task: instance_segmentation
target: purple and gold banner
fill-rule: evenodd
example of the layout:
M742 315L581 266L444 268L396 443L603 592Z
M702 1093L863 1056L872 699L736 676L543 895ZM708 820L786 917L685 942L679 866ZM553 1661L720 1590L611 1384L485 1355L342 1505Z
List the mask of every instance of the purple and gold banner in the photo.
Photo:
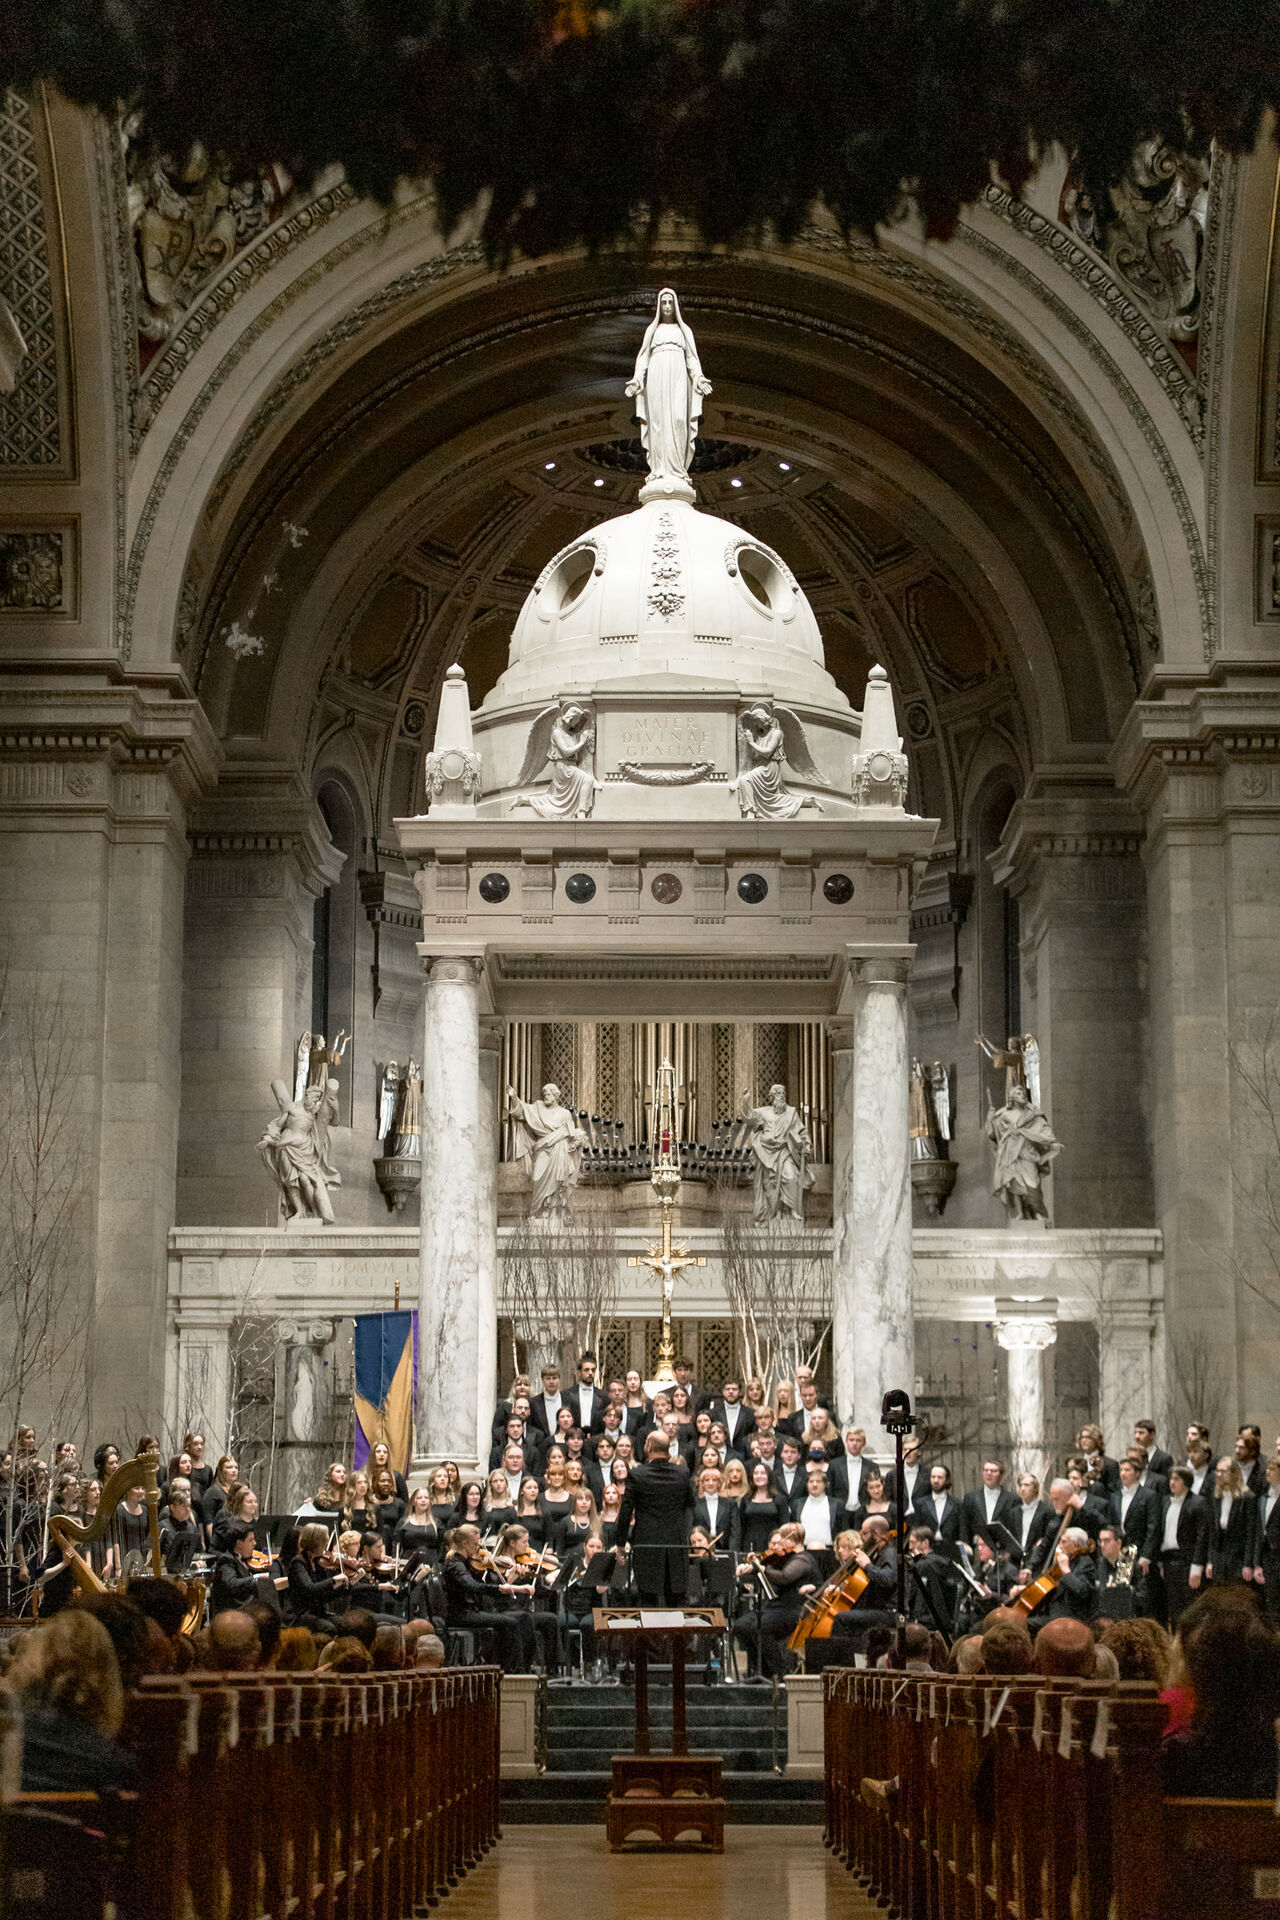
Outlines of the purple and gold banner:
M354 1323L355 1401L356 1425L353 1459L356 1469L364 1467L374 1446L383 1440L389 1447L392 1467L405 1474L411 1465L414 1408L416 1399L418 1315L412 1310L356 1316Z

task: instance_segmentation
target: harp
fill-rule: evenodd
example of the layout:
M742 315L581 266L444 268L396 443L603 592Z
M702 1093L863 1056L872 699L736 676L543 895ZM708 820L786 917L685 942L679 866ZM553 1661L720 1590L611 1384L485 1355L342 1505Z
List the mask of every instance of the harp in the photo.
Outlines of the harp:
M87 1524L63 1515L50 1515L49 1532L70 1563L78 1586L84 1591L102 1592L127 1580L128 1574L148 1571L155 1577L163 1577L158 1516L157 1454L145 1454L120 1464L103 1484L98 1511ZM149 1540L149 1569L145 1550L130 1540L120 1509L129 1489L143 1487Z

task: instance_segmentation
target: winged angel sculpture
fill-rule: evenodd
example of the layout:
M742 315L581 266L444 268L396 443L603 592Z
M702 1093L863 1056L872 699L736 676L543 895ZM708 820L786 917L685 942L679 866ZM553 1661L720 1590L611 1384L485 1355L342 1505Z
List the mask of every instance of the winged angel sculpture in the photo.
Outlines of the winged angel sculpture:
M258 1144L263 1160L277 1183L285 1223L306 1219L335 1222L329 1191L341 1185L341 1178L330 1157L329 1127L337 1120L338 1080L328 1077L323 1084L316 1082L306 1086L300 1098L291 1097L287 1082L277 1079L271 1083L280 1113L270 1122Z
M567 699L541 710L531 728L517 785L524 790L549 767L551 780L545 790L519 793L511 807L529 806L543 818L588 818L591 812L599 783L594 775L595 723L590 708Z
M733 785L743 817L750 819L791 819L806 805L822 810L816 796L789 793L783 779L782 765L785 760L801 779L818 781L822 778L809 750L801 722L791 709L760 700L739 713L737 728L737 775Z

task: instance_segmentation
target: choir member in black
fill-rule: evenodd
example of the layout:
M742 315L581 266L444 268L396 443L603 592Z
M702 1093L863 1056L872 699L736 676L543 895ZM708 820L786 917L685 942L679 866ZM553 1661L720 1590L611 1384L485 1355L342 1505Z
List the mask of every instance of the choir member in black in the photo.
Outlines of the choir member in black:
M982 1483L980 1487L965 1494L961 1506L960 1537L971 1546L980 1537L986 1538L993 1544L998 1544L1000 1537L991 1530L998 1524L1012 1531L1017 1516L1018 1496L1003 1485L1004 1471L1003 1463L993 1457L983 1460L981 1471ZM917 1503L926 1490L921 1486L917 1491Z
M687 1590L687 1553L688 1519L693 1503L692 1483L687 1467L668 1458L667 1442L659 1431L646 1438L644 1464L636 1466L627 1478L618 1519L618 1539L630 1550L631 1564L642 1606L656 1607L664 1602L680 1604Z
M1263 1595L1267 1612L1273 1621L1280 1621L1280 1456L1274 1456L1266 1462L1264 1491L1259 1500L1255 1536L1258 1551L1253 1580Z
M803 1611L806 1600L821 1584L817 1562L804 1548L802 1528L790 1522L773 1533L759 1567L743 1560L738 1568L739 1578L756 1589L757 1603L755 1610L738 1616L733 1633L750 1647L758 1647L759 1676L766 1679L781 1677L795 1662L786 1644Z
M443 1535L451 1521L455 1500L450 1485L447 1469L442 1466L433 1470L429 1477L427 1486L432 1518L439 1532L441 1550L443 1550Z
M567 1558L584 1545L587 1538L599 1535L599 1518L593 1495L587 1487L580 1487L574 1495L570 1516L561 1526L557 1553L560 1558Z
M1139 1589L1145 1599L1146 1585L1159 1545L1160 1501L1154 1490L1144 1489L1139 1483L1139 1467L1134 1459L1127 1455L1118 1465L1119 1491L1112 1495L1109 1505L1109 1517L1120 1535L1123 1549L1136 1548L1132 1563L1136 1599Z
M622 1488L615 1484L607 1484L601 1497L600 1508L600 1539L607 1550L613 1550L621 1545L618 1535L618 1520L622 1497Z
M388 1545L405 1511L406 1499L397 1492L395 1472L388 1466L375 1467L372 1474L371 1504L376 1516L377 1529L384 1542Z
M464 1524L474 1525L481 1534L487 1529L483 1514L483 1505L486 1489L482 1482L470 1480L463 1484L452 1518L452 1524L454 1528Z
M963 1516L961 1504L954 1496L950 1471L944 1464L935 1464L930 1468L928 1492L919 1492L915 1509L915 1516L921 1524L929 1527L935 1538L950 1546L956 1545L962 1536Z
M1210 1557L1210 1539L1213 1516L1209 1502L1193 1493L1194 1471L1189 1466L1172 1468L1169 1493L1161 1502L1158 1560L1169 1629L1175 1631L1178 1619L1202 1583L1205 1567Z
M140 1484L128 1489L115 1515L116 1538L122 1558L132 1552L143 1555L147 1562L146 1572L151 1572L151 1549L149 1516L145 1503L144 1487Z
M329 1553L330 1529L320 1522L312 1522L300 1527L298 1534L298 1550L288 1564L287 1571L289 1610L296 1617L323 1617L329 1614L338 1595L344 1596L349 1584L348 1576L338 1569L336 1556Z
M704 1529L709 1539L714 1540L718 1549L727 1552L736 1552L740 1544L740 1510L737 1501L725 1497L722 1491L722 1474L719 1469L707 1467L698 1476L698 1494L691 1512L692 1526Z
M891 1498L889 1484L878 1471L871 1471L862 1477L863 1500L859 1507L847 1515L848 1523L859 1532L868 1518L883 1518L887 1529L892 1530L897 1520L897 1509Z
M256 1493L244 1483L238 1481L231 1488L224 1503L215 1516L210 1532L210 1546L214 1552L228 1552L231 1528L243 1523L256 1524L259 1516L259 1503Z
M566 1457L559 1445L553 1445L546 1456L540 1505L546 1525L546 1538L555 1549L562 1525L569 1519L572 1508L572 1494L565 1480Z
M532 1610L516 1600L521 1583L506 1581L489 1571L489 1557L482 1549L478 1528L465 1522L450 1532L443 1574L446 1596L446 1623L449 1628L492 1632L499 1665L507 1672L530 1672L538 1640Z
M193 1501L193 1513L198 1513L203 1497L214 1479L214 1470L206 1458L206 1440L202 1434L193 1432L185 1434L182 1446L182 1453L188 1456L191 1462L190 1470L187 1476L191 1482Z
M530 1475L521 1481L514 1517L526 1530L535 1549L540 1550L549 1540L549 1525L541 1504L541 1492L537 1479Z
M1265 1465L1261 1457L1261 1428L1254 1424L1246 1423L1239 1428L1235 1448L1235 1457L1239 1464L1243 1478L1245 1489L1256 1498L1260 1497L1265 1488Z
M428 1575L438 1565L443 1547L443 1535L431 1509L429 1488L417 1487L410 1495L407 1509L393 1536L393 1552L401 1561L401 1586L406 1598L406 1616L411 1620L429 1613L427 1582Z
M500 1468L489 1473L478 1519L485 1536L491 1536L516 1518L516 1505L510 1494L510 1484L504 1471Z
M185 1577L192 1560L202 1547L201 1531L192 1517L190 1494L184 1489L171 1491L168 1509L160 1531L162 1562L165 1574L171 1577Z
M587 1448L587 1437L581 1428L573 1427L566 1437L566 1471L571 1479L575 1463L581 1467L584 1482L597 1500L603 1488L603 1478L594 1456Z
M622 1431L634 1438L646 1432L651 1424L652 1414L651 1406L644 1393L642 1377L638 1370L630 1368L625 1375L624 1416Z
M764 1553L771 1536L791 1518L790 1504L780 1492L768 1467L763 1461L757 1460L751 1466L749 1475L750 1487L748 1495L738 1508L739 1546L743 1553Z
M867 1633L874 1627L893 1627L897 1625L897 1615L894 1609L897 1583L897 1555L889 1540L890 1525L883 1516L873 1514L864 1521L860 1531L860 1545L853 1555L854 1564L866 1577L867 1585L851 1609L832 1622L832 1643L843 1642L850 1652L863 1650Z
M1258 1508L1254 1496L1246 1489L1240 1463L1235 1457L1225 1456L1217 1461L1212 1503L1209 1561L1206 1566L1206 1577L1217 1585L1251 1580L1258 1557L1256 1535Z
M201 1518L206 1530L206 1538L211 1537L211 1529L218 1512L225 1503L228 1492L238 1479L238 1464L232 1456L222 1456L218 1460L214 1476L202 1499L201 1506Z
M209 1596L209 1610L211 1617L228 1610L244 1608L248 1603L259 1598L258 1573L250 1565L256 1549L254 1526L246 1522L233 1522L226 1534L227 1548L218 1554Z
M1172 1455L1156 1446L1156 1429L1153 1421L1145 1416L1136 1422L1134 1428L1134 1444L1145 1451L1149 1470L1167 1480L1174 1464Z
M1117 1461L1106 1454L1102 1430L1096 1424L1087 1424L1080 1429L1078 1436L1078 1448L1085 1459L1087 1485L1099 1489L1105 1500L1119 1490L1120 1481Z

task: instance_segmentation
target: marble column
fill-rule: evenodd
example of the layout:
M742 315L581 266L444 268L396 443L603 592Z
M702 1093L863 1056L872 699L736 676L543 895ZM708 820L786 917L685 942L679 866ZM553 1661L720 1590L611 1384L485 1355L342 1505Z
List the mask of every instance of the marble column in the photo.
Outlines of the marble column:
M1057 1324L1051 1319L1017 1315L996 1320L994 1331L997 1343L1007 1353L1008 1395L1007 1411L1014 1474L1033 1473L1043 1486L1050 1464L1044 1354L1057 1339Z
M497 1223L497 1175L500 1133L500 1077L505 1021L488 1016L480 1021L479 1050L479 1109L480 1127L478 1204L479 1258L477 1273L477 1382L476 1437L477 1459L486 1459L497 1396L497 1310L498 1274Z
M481 962L472 956L428 957L424 1016L418 1427L418 1455L431 1464L450 1457L467 1469L477 1465L481 1235L479 1213L481 1170L480 1028L479 1009Z
M883 1392L895 1387L915 1393L914 1334L908 1115L909 1080L906 993L909 960L889 959L857 962L851 1049L840 1045L840 1034L833 1035L833 1110L837 1117L833 1172L833 1355L837 1403L843 1418L855 1417L872 1435L877 1432Z

